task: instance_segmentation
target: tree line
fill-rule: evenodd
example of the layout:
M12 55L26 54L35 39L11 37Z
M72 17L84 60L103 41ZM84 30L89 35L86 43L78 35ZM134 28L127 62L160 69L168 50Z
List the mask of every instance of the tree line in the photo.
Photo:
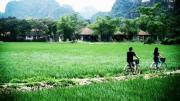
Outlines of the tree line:
M0 20L0 28L1 40L14 41L16 41L16 37L20 35L26 35L30 34L34 29L38 35L46 35L53 38L55 41L60 37L62 37L63 41L69 40L71 41L75 41L80 33L82 28L87 27L91 28L92 29L94 33L92 34L100 36L101 41L111 41L111 37L115 34L114 33L118 31L123 33L128 36L128 40L132 40L132 37L138 33L141 30L145 31L149 33L154 36L162 37L169 36L167 37L179 36L180 28L179 24L180 22L179 18L180 18L179 14L174 12L169 12L162 9L160 4L155 4L154 6L150 7L140 7L138 11L140 15L140 16L134 19L118 18L113 18L109 16L97 17L96 21L95 22L91 22L87 20L85 20L77 14L72 14L63 16L58 20L54 20L49 18L43 19L18 19L14 17L2 18Z

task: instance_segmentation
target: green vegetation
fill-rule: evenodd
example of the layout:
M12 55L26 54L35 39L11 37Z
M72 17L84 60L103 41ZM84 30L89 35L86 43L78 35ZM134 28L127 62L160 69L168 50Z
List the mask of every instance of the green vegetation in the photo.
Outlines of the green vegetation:
M117 19L114 19L108 16L104 17L97 17L96 22L90 25L90 27L94 30L94 34L100 35L101 36L100 40L101 39L100 41L112 41L112 37L116 31L117 28L120 22L120 19L116 18Z
M25 40L22 36L27 36L25 35L29 36L37 35L36 36L51 35L53 32L54 34L56 33L55 22L54 20L48 18L46 19L27 19L25 20L17 19L14 17L9 17L7 18L1 18L0 21L0 34L1 32L0 39L2 41L25 41ZM43 41L41 40L34 40L37 41ZM18 38L17 36L21 36L21 37ZM45 42L45 39L44 40Z
M124 19L120 22L122 22L121 25L121 27L119 27L119 31L125 33L125 35L128 35L129 40L132 40L133 39L133 35L134 37L140 30L138 26L138 21L136 18L135 20L129 19Z
M153 35L157 35L160 36L164 35L165 36L167 34L169 34L171 29L168 27L171 27L167 24L170 24L167 19L168 19L167 14L166 16L165 12L164 12L159 8L161 7L160 4L157 4L152 7L141 7L139 11L140 11L140 15L139 20L140 28L143 30L147 31Z
M81 20L82 18L76 14L71 14L73 15L67 15L60 18L56 25L57 27L57 33L58 33L63 36L64 39L62 40L66 41L67 39L71 41L71 40L75 41L77 34L79 34L80 30L81 30L81 28L85 26L85 24L84 20Z
M0 82L11 82L15 81L22 82L41 81L46 80L46 78L58 79L59 78L80 78L100 76L100 77L104 76L121 75L123 70L123 68L126 64L126 52L130 46L134 47L134 50L140 58L140 63L141 67L140 68L144 73L149 72L148 68L152 62L153 58L152 54L155 47L159 47L160 52L163 56L167 58L167 62L168 66L167 69L171 70L178 69L180 66L179 59L180 61L180 56L179 52L180 50L179 45L154 45L145 45L141 43L79 43L75 44L63 43L0 43L0 73Z
M0 18L0 96L0 101L67 101L96 101L94 100L103 101L154 101L178 101L180 98L180 75L178 69L180 69L180 45L169 45L172 44L180 44L180 39L179 34L180 30L179 9L179 4L178 0L173 1L174 5L170 1L154 0L145 3L140 0L117 0L112 9L112 11L107 14L103 13L103 17L97 17L96 21L92 22L90 20L86 20L77 14L63 15L67 12L75 12L68 6L58 6L55 0L52 3L38 6L42 11L49 6L51 13L47 15L57 19L59 16L63 16L59 20L55 20L50 18L42 19L29 18L25 19L18 19L14 17ZM140 72L143 75L128 76L124 76L123 69L126 64L126 53L129 47L133 47L138 57L140 57ZM153 51L155 47L159 47L160 55L166 58L167 67L166 70L171 72L162 73L163 71L152 73L149 68L153 61ZM115 43L90 43L82 42L74 44L63 42L65 43L53 43L52 41L68 41L76 42L76 40L87 38L91 41L94 39L97 41L115 41L115 36L125 40L134 41L139 38L139 42L143 38L145 44L138 42L130 43L131 42ZM9 42L10 41L51 41L50 43L5 43L1 41ZM25 7L24 11L29 14L30 14L38 8L36 8L29 10ZM16 14L24 1L21 1L15 9ZM149 44L157 41L167 45L155 44ZM137 36L139 31L147 35ZM55 13L61 12L62 7L62 15L55 15ZM34 5L39 5L40 1L32 3ZM87 32L81 33L82 29L87 29ZM42 16L43 17L46 15L45 11ZM171 71L176 70L177 74ZM15 15L10 11L10 15ZM41 18L39 15L35 18ZM42 12L38 12L40 16ZM21 17L24 18L25 14ZM13 6L9 8L11 10ZM16 6L16 1L14 5Z
M179 19L179 15L174 12L171 13L165 9L163 9L163 7L162 3L158 3L151 6L147 6L139 7L139 5L134 5L137 10L137 8L140 8L136 11L138 16L136 18L132 19L124 18L120 18L118 17L114 18L110 16L98 17L97 18L95 22L91 22L88 20L86 20L81 17L77 14L73 14L65 15L60 18L57 21L52 19L29 19L23 20L17 19L13 17L5 18L1 18L0 21L0 40L5 41L28 41L27 37L30 36L34 36L34 38L29 40L34 41L59 41L59 37L64 41L70 40L71 41L75 42L75 40L81 39L81 34L82 28L89 27L91 28L95 35L99 39L95 40L104 41L116 41L112 39L114 35L115 37L115 32L119 32L124 33L125 37L124 39L134 40L133 39L133 37L136 37L139 31L142 30L149 33L151 36L150 35L150 40L154 42L157 41L162 41L163 44L179 44L179 41L173 40L175 41L171 42L173 38L179 37L179 24L180 20ZM178 8L177 7L174 11L178 10ZM143 41L147 41L146 43L148 43L147 39ZM130 7L131 9L134 8L134 7ZM82 34L86 34L88 33L84 33ZM123 36L122 34L121 37Z
M10 94L7 95L2 93L0 98L4 101L133 101L178 101L180 98L180 75L176 75L174 76L162 78L155 78L147 80L141 79L127 81L119 82L112 82L100 84L96 84L83 86L74 87L66 88L57 88L32 92L14 92Z

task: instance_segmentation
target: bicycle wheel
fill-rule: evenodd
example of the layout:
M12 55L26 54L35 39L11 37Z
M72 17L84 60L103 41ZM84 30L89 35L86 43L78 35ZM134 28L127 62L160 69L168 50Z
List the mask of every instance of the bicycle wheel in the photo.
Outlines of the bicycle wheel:
M165 72L167 67L167 64L166 63L162 63L160 67L160 71L163 72Z
M150 72L153 73L157 70L156 63L152 63L149 68Z
M124 68L124 75L129 75L131 73L131 69L129 65L126 65Z
M157 63L152 63L150 67L151 70L153 70L157 69L156 64Z
M136 68L135 72L136 74L140 74L140 69L139 71L140 65L137 65Z

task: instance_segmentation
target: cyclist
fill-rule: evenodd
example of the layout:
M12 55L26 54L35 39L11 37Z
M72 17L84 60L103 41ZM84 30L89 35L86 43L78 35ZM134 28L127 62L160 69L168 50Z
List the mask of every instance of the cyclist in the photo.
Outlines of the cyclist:
M128 52L127 53L127 61L129 65L129 66L132 70L134 68L135 71L136 69L136 64L134 60L134 56L135 57L138 59L139 59L136 55L134 51L133 53L133 49L134 48L130 47Z
M154 50L154 54L153 52L154 58L153 57L154 61L154 62L156 65L156 69L159 69L160 67L161 62L160 58L162 58L162 57L159 52L157 46Z

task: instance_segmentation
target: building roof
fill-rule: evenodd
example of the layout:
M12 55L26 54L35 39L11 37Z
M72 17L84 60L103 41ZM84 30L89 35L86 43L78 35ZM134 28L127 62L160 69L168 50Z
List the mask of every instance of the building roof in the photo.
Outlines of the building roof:
M82 29L80 35L92 35L93 34L93 30L87 27L83 28ZM137 34L140 36L147 36L151 35L147 32L140 30L141 31ZM113 34L115 35L125 35L125 33L118 31Z
M146 36L151 35L149 33L141 30L140 31L138 34L140 36Z
M92 35L93 34L93 30L87 27L86 27L82 29L80 34L83 35Z

